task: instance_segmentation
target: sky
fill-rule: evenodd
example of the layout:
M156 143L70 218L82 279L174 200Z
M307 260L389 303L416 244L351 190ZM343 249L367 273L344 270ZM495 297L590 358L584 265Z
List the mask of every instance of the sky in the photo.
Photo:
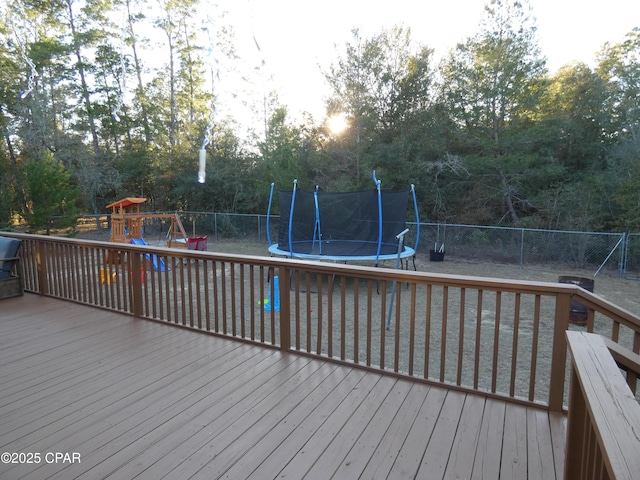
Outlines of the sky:
M352 29L359 28L362 38L368 38L395 24L411 28L411 35L414 42L434 49L436 58L440 58L458 43L477 33L485 4L484 0L394 0L388 1L364 0L218 0L218 5L228 11L227 21L234 27L236 46L244 68L256 67L263 59L267 74L263 84L278 91L280 102L288 107L294 117L304 111L311 112L320 121L324 113L324 100L329 92L321 71L328 71L331 62L344 53L344 45L352 40ZM604 2L586 2L582 0L530 0L538 29L539 46L547 60L547 66L552 75L560 67L574 61L582 61L594 67L596 54L605 42L618 43L635 27L640 27L640 0L608 0ZM232 84L239 91L240 87L235 79ZM225 71L219 74L224 79Z

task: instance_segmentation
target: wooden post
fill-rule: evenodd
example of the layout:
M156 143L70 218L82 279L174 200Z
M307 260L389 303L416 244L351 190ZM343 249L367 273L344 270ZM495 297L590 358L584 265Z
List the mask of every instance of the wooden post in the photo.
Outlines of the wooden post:
M567 352L567 346L565 333L569 326L570 306L571 293L558 293L556 300L555 316L550 378L549 393L549 410L562 413L563 407Z
M569 408L567 418L568 423L566 444L565 449L565 463L564 480L580 479L582 474L581 470L582 460L582 455L584 451L584 427L586 420L586 406L580 390L579 380L572 364L571 371L569 401Z
M280 308L280 346L281 350L290 350L291 346L290 303L290 270L283 266L278 269L279 282Z
M129 265L129 273L131 285L131 310L134 318L139 318L142 314L142 281L143 283L142 271L141 252L130 252L128 256L130 260Z
M48 260L46 255L47 249L41 240L36 240L35 242L37 270L39 294L43 295L47 295L49 291L47 276L47 262Z

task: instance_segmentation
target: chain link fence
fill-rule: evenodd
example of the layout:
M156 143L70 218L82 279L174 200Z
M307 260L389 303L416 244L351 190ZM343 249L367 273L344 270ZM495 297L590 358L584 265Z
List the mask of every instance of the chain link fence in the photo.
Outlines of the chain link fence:
M430 250L442 250L447 257L472 262L488 262L515 265L525 268L529 266L547 266L585 270L597 273L604 271L631 279L640 279L640 233L612 233L571 231L447 224L407 222L410 231L405 238L405 244L414 247L419 236L417 253L429 258ZM207 236L210 242L243 241L254 243L276 243L278 238L279 217L272 214L267 222L267 215L193 212L179 212L179 216L188 236ZM109 215L82 217L78 223L78 230L84 232L96 232L99 238L108 238L109 224ZM165 239L171 222L167 219L149 219L144 222L145 238L152 241Z
M626 235L624 243L624 262L622 272L622 276L629 279L640 280L640 233L631 233Z
M584 232L570 231L444 224L428 224L420 224L420 244L439 249L444 243L446 255L471 261L485 261L515 265L522 267L529 265L551 264L558 267L591 270L605 270L622 272L624 267L624 241L626 234L618 233Z

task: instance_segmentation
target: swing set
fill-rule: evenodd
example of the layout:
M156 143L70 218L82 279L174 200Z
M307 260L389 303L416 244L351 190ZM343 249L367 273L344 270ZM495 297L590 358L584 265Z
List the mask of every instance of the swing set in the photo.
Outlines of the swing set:
M167 235L167 247L172 248L190 248L192 243L201 242L204 238L204 249L200 244L196 244L197 250L206 250L206 237L202 237L188 238L182 223L176 213L149 213L140 211L141 204L146 202L146 198L128 197L109 204L105 207L111 210L111 232L109 241L119 243L132 243L132 240L138 241L143 239L143 228L144 220L149 219L170 219L170 226Z

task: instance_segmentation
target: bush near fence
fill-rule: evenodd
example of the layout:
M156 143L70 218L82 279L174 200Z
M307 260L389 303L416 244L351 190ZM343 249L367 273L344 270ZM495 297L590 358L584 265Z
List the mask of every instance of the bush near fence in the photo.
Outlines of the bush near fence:
M551 267L581 269L596 272L604 271L632 279L640 279L640 233L608 233L449 224L407 222L410 231L405 238L405 245L415 246L417 234L419 238L417 253L429 259L429 250L444 244L446 258L475 262L488 262L515 265L522 267L547 265ZM194 212L178 212L188 236L207 236L211 242L221 242L234 240L265 244L278 242L279 219L278 215L271 215L267 223L267 215ZM78 231L85 233L94 232L107 238L110 224L110 215L85 215L78 220ZM170 222L166 219L150 219L144 222L145 237L150 240L164 240L168 231Z

